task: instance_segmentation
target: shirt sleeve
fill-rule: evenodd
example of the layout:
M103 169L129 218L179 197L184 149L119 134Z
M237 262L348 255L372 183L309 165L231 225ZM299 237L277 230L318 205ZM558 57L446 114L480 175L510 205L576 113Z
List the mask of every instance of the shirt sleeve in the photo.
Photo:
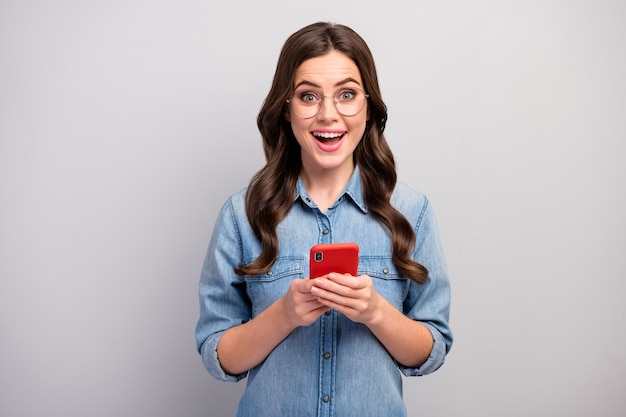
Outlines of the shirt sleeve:
M241 241L238 231L231 198L224 205L217 219L204 261L199 284L199 294L200 314L195 333L197 348L202 358L203 363L208 372L218 380L229 381L239 381L248 374L232 375L225 373L220 364L217 355L217 346L221 337L225 331L250 319L251 315L250 303L245 290L245 280L234 272L234 267L242 263L242 256Z
M418 376L432 373L442 366L452 345L453 338L449 323L451 293L448 273L435 215L429 202L426 198L416 225L417 244L413 259L427 268L429 272L429 277L426 283L421 285L412 282L404 308L406 313L409 318L419 321L426 326L433 336L433 347L429 357L419 368L399 367L405 376Z

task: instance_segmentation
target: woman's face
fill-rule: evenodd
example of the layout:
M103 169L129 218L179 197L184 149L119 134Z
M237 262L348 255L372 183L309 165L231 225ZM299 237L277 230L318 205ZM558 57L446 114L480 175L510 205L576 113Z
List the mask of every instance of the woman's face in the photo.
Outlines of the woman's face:
M365 93L359 69L353 61L343 53L333 50L327 54L304 61L296 70L294 83L295 93L289 104L286 118L291 124L292 130L301 148L301 156L304 173L311 176L332 174L333 173L349 175L354 168L353 153L364 133L368 116L367 98L361 97L365 102L362 109L352 116L347 116L339 112L331 97L345 99L343 113L351 113L351 106L348 102L354 94L361 95ZM314 117L303 118L297 114L298 106L295 102L317 101L320 97L322 101L321 109ZM318 107L313 104L309 110L313 114ZM310 115L301 110L300 115Z

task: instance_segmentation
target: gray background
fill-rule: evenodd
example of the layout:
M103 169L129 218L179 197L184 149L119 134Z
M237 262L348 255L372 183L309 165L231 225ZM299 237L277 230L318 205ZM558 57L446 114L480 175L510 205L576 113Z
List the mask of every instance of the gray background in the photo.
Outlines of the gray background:
M198 311L195 286L217 210L228 195L243 187L264 161L254 118L270 85L279 48L289 34L308 23L326 19L350 25L366 39L376 57L383 94L390 112L387 136L396 155L401 179L429 195L438 213L453 285L452 325L457 339L445 366L433 376L406 380L405 395L411 416L623 416L626 412L626 336L624 292L626 111L626 3L619 1L356 1L274 2L146 1L3 1L0 11L0 416L232 416L243 385L215 382L205 373L194 347L193 331Z

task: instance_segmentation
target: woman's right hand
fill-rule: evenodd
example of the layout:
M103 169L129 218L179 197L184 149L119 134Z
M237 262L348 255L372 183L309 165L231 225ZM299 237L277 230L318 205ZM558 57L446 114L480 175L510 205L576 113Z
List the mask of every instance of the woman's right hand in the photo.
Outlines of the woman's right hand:
M286 310L287 317L291 318L293 327L306 326L310 325L318 319L324 312L328 310L328 307L319 302L317 296L310 293L313 286L313 280L309 279L297 279L291 282L289 289L282 298L283 306Z
M220 363L225 372L233 375L237 375L250 369L265 360L272 350L297 327L310 325L326 311L328 307L320 303L311 292L314 280L306 279L295 279L285 294L275 302L253 319L227 330L220 339L217 348L217 352Z

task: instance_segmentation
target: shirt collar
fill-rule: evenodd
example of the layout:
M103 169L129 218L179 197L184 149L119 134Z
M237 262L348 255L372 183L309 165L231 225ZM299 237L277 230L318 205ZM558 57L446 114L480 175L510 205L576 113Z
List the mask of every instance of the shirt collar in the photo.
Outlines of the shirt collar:
M364 213L368 213L368 209L363 197L361 180L359 167L356 165L352 175L348 183L338 199L336 204L339 204L343 200L345 196L348 196L353 203ZM299 177L296 186L295 200L300 199L310 207L317 207L314 203L307 192L301 177Z

